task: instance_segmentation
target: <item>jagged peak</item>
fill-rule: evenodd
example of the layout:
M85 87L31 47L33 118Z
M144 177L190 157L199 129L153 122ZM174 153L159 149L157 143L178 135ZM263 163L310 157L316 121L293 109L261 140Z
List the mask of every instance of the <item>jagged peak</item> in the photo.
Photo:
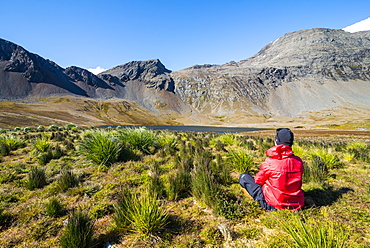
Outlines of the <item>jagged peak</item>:
M159 59L149 59L151 60L141 61L131 61L122 65L117 66L107 70L99 74L110 74L115 73L119 71L124 71L131 68L144 69L154 69L156 70L158 74L167 73L171 72L171 71L167 69Z

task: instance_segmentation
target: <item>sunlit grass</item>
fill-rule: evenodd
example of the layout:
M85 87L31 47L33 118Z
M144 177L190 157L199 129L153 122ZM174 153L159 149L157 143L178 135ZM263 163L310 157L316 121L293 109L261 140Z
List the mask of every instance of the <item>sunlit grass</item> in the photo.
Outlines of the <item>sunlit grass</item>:
M134 194L128 189L123 189L118 200L118 202L115 207L115 222L118 229L122 231L133 231L139 233L143 235L154 235L161 228L165 226L168 222L168 214L166 210L159 204L156 194L146 191L139 195L138 194Z
M7 155L0 158L0 247L22 247L26 244L31 247L63 247L60 242L67 230L67 222L79 206L83 206L85 216L90 224L91 218L95 221L91 247L103 247L109 244L116 247L264 247L310 247L307 243L318 244L316 247L341 247L346 236L345 247L368 247L370 206L369 164L366 160L367 143L338 138L329 139L323 138L297 139L293 147L294 153L303 158L305 169L303 187L305 191L306 206L295 216L290 212L280 211L268 213L261 209L258 203L245 196L238 183L239 174L246 171L254 175L266 157L265 151L273 145L272 138L220 134L139 130L142 143L130 143L124 140L120 132L126 132L124 128L110 129L83 128L65 127L42 128L12 130L1 133L25 141L25 146L12 151L5 144ZM110 146L101 145L99 149L94 150L104 161L110 152L104 153L105 147L113 147L114 142L121 147L117 157L106 164L89 160L80 144L99 132ZM27 188L32 168L37 168L45 171L34 175L45 173L46 185ZM34 142L40 139L50 146L43 152L35 152ZM268 218L277 214L276 218Z
M62 248L88 248L92 247L92 239L94 232L94 223L88 215L81 210L76 210L78 211L74 211L68 219L67 224L61 236L60 240L60 244Z
M52 143L48 138L44 137L40 138L38 138L33 144L33 151L35 154L39 154L45 152L47 152L51 147L52 149Z
M2 143L6 144L9 148L11 150L18 150L16 149L22 148L26 146L26 141L22 139L18 138L13 135L0 135L0 143Z
M44 187L47 183L45 171L45 169L37 167L32 167L28 175L28 179L26 185L26 186L29 190L33 190L35 189Z
M247 172L248 174L253 167L253 157L243 148L237 148L235 149L230 149L229 152L229 159L231 167L235 168L236 171L242 173Z
M211 140L211 144L212 146L216 146L218 142L220 142L225 145L228 146L241 146L242 144L242 143L238 138L239 135L235 134L223 134L219 136L217 136Z
M122 149L122 143L120 142L115 134L104 130L87 131L83 134L83 138L80 143L80 152L89 160L97 165L102 166L110 166L118 160L120 153Z
M288 234L289 239L282 239L283 243L282 247L290 247L313 248L323 247L334 248L347 247L346 244L350 234L346 228L342 225L333 220L322 218L316 219L318 218L306 217L302 212L294 212L286 211L282 217L278 217L278 225L282 230Z
M158 137L152 130L148 130L144 128L126 128L119 131L119 138L122 143L124 144L128 143L132 149L136 149L146 154L152 154L155 152L159 145L159 143L158 143L160 139ZM163 142L169 141L173 142L173 138L172 140L171 137L167 136L162 136L161 138L161 142L165 143ZM176 144L171 144L174 145Z

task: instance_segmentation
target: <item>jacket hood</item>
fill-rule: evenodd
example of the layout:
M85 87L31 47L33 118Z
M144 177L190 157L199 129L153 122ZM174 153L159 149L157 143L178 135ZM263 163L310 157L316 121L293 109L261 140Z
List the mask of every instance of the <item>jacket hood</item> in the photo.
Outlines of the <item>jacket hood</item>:
M290 156L294 154L291 147L287 145L278 145L271 148L266 151L266 155L272 158L279 159L285 158Z

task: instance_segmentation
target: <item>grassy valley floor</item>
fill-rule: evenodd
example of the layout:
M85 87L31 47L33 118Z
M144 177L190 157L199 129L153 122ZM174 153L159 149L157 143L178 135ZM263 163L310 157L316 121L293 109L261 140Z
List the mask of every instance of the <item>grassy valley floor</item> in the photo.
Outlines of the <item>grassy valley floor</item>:
M256 173L265 156L264 151L273 145L273 131L242 134L222 134L156 131L141 129L92 129L67 126L13 130L1 130L0 139L0 247L74 247L72 242L80 242L77 247L104 247L108 244L118 247L323 247L316 244L321 244L327 247L369 247L370 241L370 182L369 133L331 132L331 135L323 135L322 131L305 132L296 130L296 140L292 150L305 161L304 189L305 193L305 209L295 212L283 211L265 212L252 200L245 196L238 183L240 172Z

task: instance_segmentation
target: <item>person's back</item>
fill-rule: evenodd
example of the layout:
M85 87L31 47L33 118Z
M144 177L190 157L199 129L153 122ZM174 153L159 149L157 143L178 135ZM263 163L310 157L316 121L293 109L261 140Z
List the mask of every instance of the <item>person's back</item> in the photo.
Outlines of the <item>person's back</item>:
M265 153L269 156L261 165L260 171L255 175L255 183L262 185L262 189L266 202L270 205L278 209L288 209L292 210L299 209L304 205L304 193L301 188L302 184L303 166L302 160L298 157L294 156L290 146L286 145L279 145L271 148Z
M266 151L267 158L261 165L259 172L255 176L255 178L246 173L241 174L239 181L240 185L252 196L254 200L259 201L262 207L268 210L284 209L295 210L302 208L304 204L304 193L301 188L304 169L302 161L299 157L295 156L291 148L294 138L293 134L288 128L277 129L277 134L275 138L275 146Z

